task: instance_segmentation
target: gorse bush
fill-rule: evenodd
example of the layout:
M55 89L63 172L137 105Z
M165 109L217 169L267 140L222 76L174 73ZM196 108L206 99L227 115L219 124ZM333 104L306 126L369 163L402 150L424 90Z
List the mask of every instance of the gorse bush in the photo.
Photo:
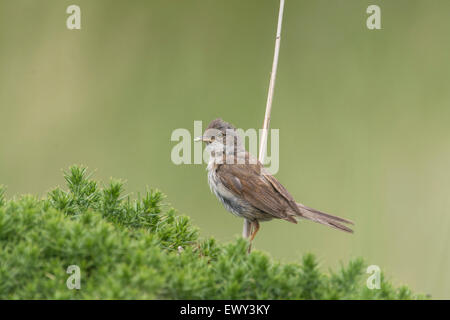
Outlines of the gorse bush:
M162 213L164 195L158 191L148 191L143 198L139 196L137 201L131 201L129 196L123 196L123 183L118 180L112 180L106 188L100 189L95 181L90 180L86 172L86 168L72 167L69 173L65 173L65 178L69 191L64 191L58 188L50 192L48 196L50 205L69 216L76 217L90 211L99 213L108 221L120 228L125 229L137 235L141 234L137 230L143 231L151 236L162 247L166 249L172 249L192 243L198 238L197 230L190 225L188 216L177 216L174 209L170 208Z
M113 180L103 188L90 178L85 168L73 167L65 175L68 190L58 188L50 192L45 200L26 195L17 200L5 201L4 188L0 187L0 299L404 299L417 298L407 287L395 288L382 277L380 290L369 290L366 286L365 266L362 260L355 260L338 271L327 274L321 272L313 255L307 253L300 263L282 264L271 259L267 254L257 251L247 254L247 242L241 239L229 244L219 244L213 239L200 239L196 228L191 225L188 217L176 214L175 210L166 206L163 201L164 197L160 191L149 191L134 201L124 194L123 185L119 180ZM68 278L67 267L76 264L81 270L81 289L69 290L66 284Z

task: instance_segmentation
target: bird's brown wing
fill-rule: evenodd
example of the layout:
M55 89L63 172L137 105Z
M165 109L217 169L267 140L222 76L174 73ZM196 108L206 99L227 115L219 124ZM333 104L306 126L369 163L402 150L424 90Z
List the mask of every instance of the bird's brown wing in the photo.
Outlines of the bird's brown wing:
M222 164L217 169L217 174L223 185L237 196L242 197L253 206L275 218L283 219L296 223L293 212L300 213L295 201L286 189L272 176L263 169L260 163L255 164Z
M262 173L265 179L267 179L275 190L288 202L290 207L297 213L302 213L299 209L295 200L282 184L273 176L269 173L262 167Z

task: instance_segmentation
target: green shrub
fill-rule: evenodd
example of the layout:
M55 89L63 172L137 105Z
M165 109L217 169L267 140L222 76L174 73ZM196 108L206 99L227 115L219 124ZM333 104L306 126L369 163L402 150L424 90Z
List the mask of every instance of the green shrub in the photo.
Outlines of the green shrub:
M267 254L257 251L246 255L247 242L241 239L229 244L219 244L213 239L200 239L196 228L191 225L188 217L176 214L175 210L164 205L162 192L150 190L136 200L123 195L123 184L115 179L102 189L88 176L85 168L73 167L65 174L68 190L56 189L50 192L45 200L26 195L17 200L4 201L4 188L0 188L0 299L240 299L405 299L418 298L405 287L395 288L382 278L380 290L368 290L365 284L366 276L363 260L355 260L336 272L325 274L320 271L316 260L312 254L305 255L301 263L282 264L271 259ZM78 265L81 271L81 290L69 290L65 283L70 275L65 272L70 265Z

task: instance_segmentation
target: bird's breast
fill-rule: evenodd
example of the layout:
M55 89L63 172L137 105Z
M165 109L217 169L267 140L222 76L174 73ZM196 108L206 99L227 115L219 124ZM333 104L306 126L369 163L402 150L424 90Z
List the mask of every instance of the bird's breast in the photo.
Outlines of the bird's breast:
M227 188L222 183L217 175L215 170L208 170L208 182L211 190L228 211L239 217L245 217L245 213L249 211L250 208L248 203L244 200L240 198L235 195Z

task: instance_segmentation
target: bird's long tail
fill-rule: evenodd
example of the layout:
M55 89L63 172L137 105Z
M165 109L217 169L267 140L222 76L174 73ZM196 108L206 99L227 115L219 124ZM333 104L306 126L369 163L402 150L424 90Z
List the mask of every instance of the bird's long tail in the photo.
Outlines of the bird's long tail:
M353 230L343 224L354 224L352 221L335 216L328 214L306 206L298 202L297 205L300 210L301 214L300 216L306 219L338 229L346 232L353 233Z

